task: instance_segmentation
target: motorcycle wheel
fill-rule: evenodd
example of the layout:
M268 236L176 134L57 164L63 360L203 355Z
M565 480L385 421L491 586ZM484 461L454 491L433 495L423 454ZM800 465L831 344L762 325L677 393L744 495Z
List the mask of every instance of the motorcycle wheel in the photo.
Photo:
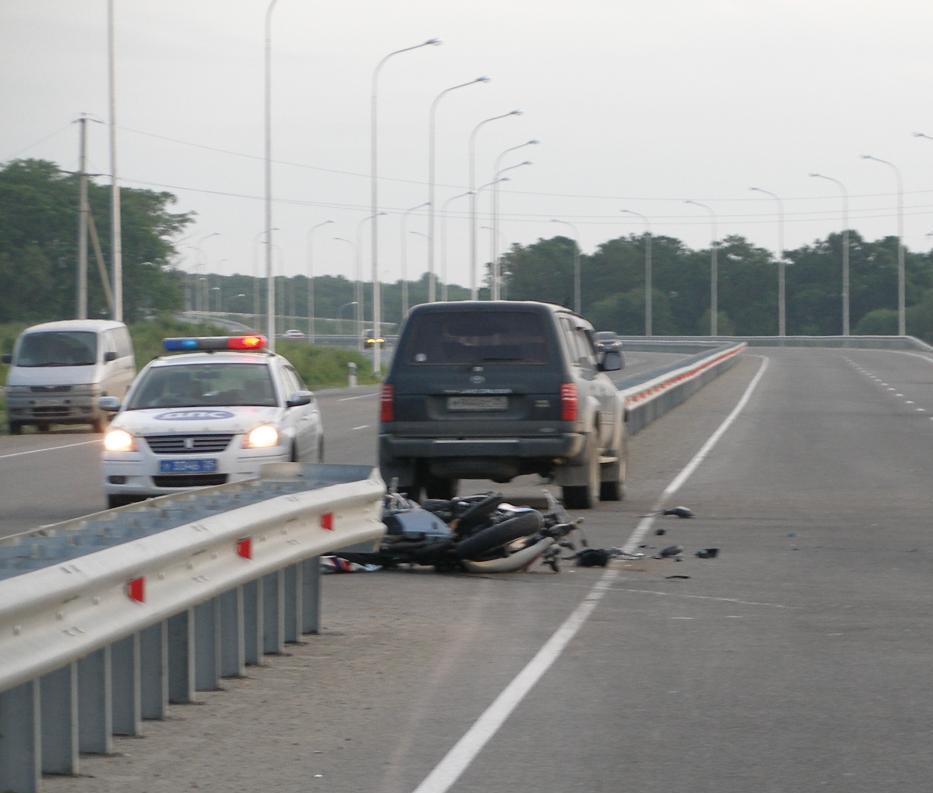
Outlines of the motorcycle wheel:
M458 558L465 559L477 560L486 554L525 535L531 534L541 529L543 522L541 514L535 511L520 514L514 517L482 529L456 544L455 552Z

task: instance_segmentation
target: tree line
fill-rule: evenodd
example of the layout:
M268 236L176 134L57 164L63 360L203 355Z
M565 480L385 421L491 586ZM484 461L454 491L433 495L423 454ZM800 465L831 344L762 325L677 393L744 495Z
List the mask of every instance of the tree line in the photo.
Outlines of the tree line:
M31 322L75 316L78 178L49 161L28 159L10 161L0 171L0 315L0 322ZM188 308L251 316L265 309L265 280L246 275L191 276L176 268L178 239L193 221L193 214L171 211L176 199L171 193L127 188L121 189L125 315L128 321ZM604 241L592 254L580 256L582 312L599 327L634 336L644 332L646 235L633 234ZM722 335L775 335L778 331L778 275L773 253L733 234L718 243L718 329ZM692 250L672 236L652 236L652 306L654 335L706 335L710 326L710 249ZM842 233L785 252L787 335L839 335L842 331ZM853 230L849 232L850 326L854 334L895 334L897 330L897 239L893 236L870 242ZM524 245L515 244L501 257L502 295L508 299L545 301L574 306L574 241L562 235ZM930 253L906 251L907 332L933 343L933 258ZM356 283L342 276L314 277L314 316L351 320L355 314ZM309 284L306 275L279 278L277 311L283 326L305 328L299 319L309 316ZM89 200L105 262L110 263L110 190L90 181ZM383 318L390 328L401 320L403 300L401 281L382 285ZM108 316L106 296L91 253L89 260L89 316ZM428 300L427 273L407 284L409 306ZM362 284L362 317L371 318L370 288ZM470 290L450 284L449 300L468 299ZM489 264L479 298L489 298Z

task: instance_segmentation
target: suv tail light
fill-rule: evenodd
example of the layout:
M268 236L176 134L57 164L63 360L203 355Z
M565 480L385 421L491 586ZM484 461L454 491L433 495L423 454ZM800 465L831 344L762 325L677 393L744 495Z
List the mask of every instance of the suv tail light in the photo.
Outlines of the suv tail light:
M385 422L390 422L394 421L394 390L393 385L383 384L381 389L380 402L380 421Z
M563 383L560 390L561 410L561 421L576 421L578 412L578 398L576 385L573 383Z

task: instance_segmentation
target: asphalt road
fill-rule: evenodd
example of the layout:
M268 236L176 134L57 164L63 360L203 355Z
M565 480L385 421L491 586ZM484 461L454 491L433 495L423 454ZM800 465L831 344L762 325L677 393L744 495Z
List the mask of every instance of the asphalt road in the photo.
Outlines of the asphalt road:
M74 793L122 791L377 791L386 793L616 791L705 793L926 791L933 777L931 655L930 443L933 438L933 364L928 356L870 351L770 349L748 353L728 373L633 439L627 500L583 513L592 546L620 546L643 533L647 545L683 544L685 561L656 560L493 577L450 576L404 571L326 577L324 589L324 632L218 692L203 694L204 707L173 707L170 721L146 724L146 739L118 739L116 757L81 759L86 779L46 779L47 790ZM332 462L359 442L372 444L374 396L324 395L328 432L342 440L327 450ZM692 520L644 517L659 505L687 504L698 516ZM699 560L692 552L711 545L722 550L715 560ZM511 493L540 487L531 478L508 487Z

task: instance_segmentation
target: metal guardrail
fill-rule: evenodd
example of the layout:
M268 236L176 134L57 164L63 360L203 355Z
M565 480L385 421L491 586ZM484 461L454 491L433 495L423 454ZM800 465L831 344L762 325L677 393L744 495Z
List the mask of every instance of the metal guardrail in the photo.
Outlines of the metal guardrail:
M385 486L375 469L360 466L279 464L265 467L262 479L170 496L17 535L0 543L0 686L0 792L37 793L42 773L77 774L80 753L110 753L113 735L138 735L143 719L164 719L169 703L193 702L197 690L215 690L223 676L243 676L247 664L256 664L319 627L319 555L358 544L378 542L385 530L380 517Z
M746 349L746 342L727 344L717 343L712 350L693 357L686 364L682 363L652 376L648 380L620 390L619 394L625 405L627 434L633 435L687 399L708 383L726 371L735 363L738 355Z

